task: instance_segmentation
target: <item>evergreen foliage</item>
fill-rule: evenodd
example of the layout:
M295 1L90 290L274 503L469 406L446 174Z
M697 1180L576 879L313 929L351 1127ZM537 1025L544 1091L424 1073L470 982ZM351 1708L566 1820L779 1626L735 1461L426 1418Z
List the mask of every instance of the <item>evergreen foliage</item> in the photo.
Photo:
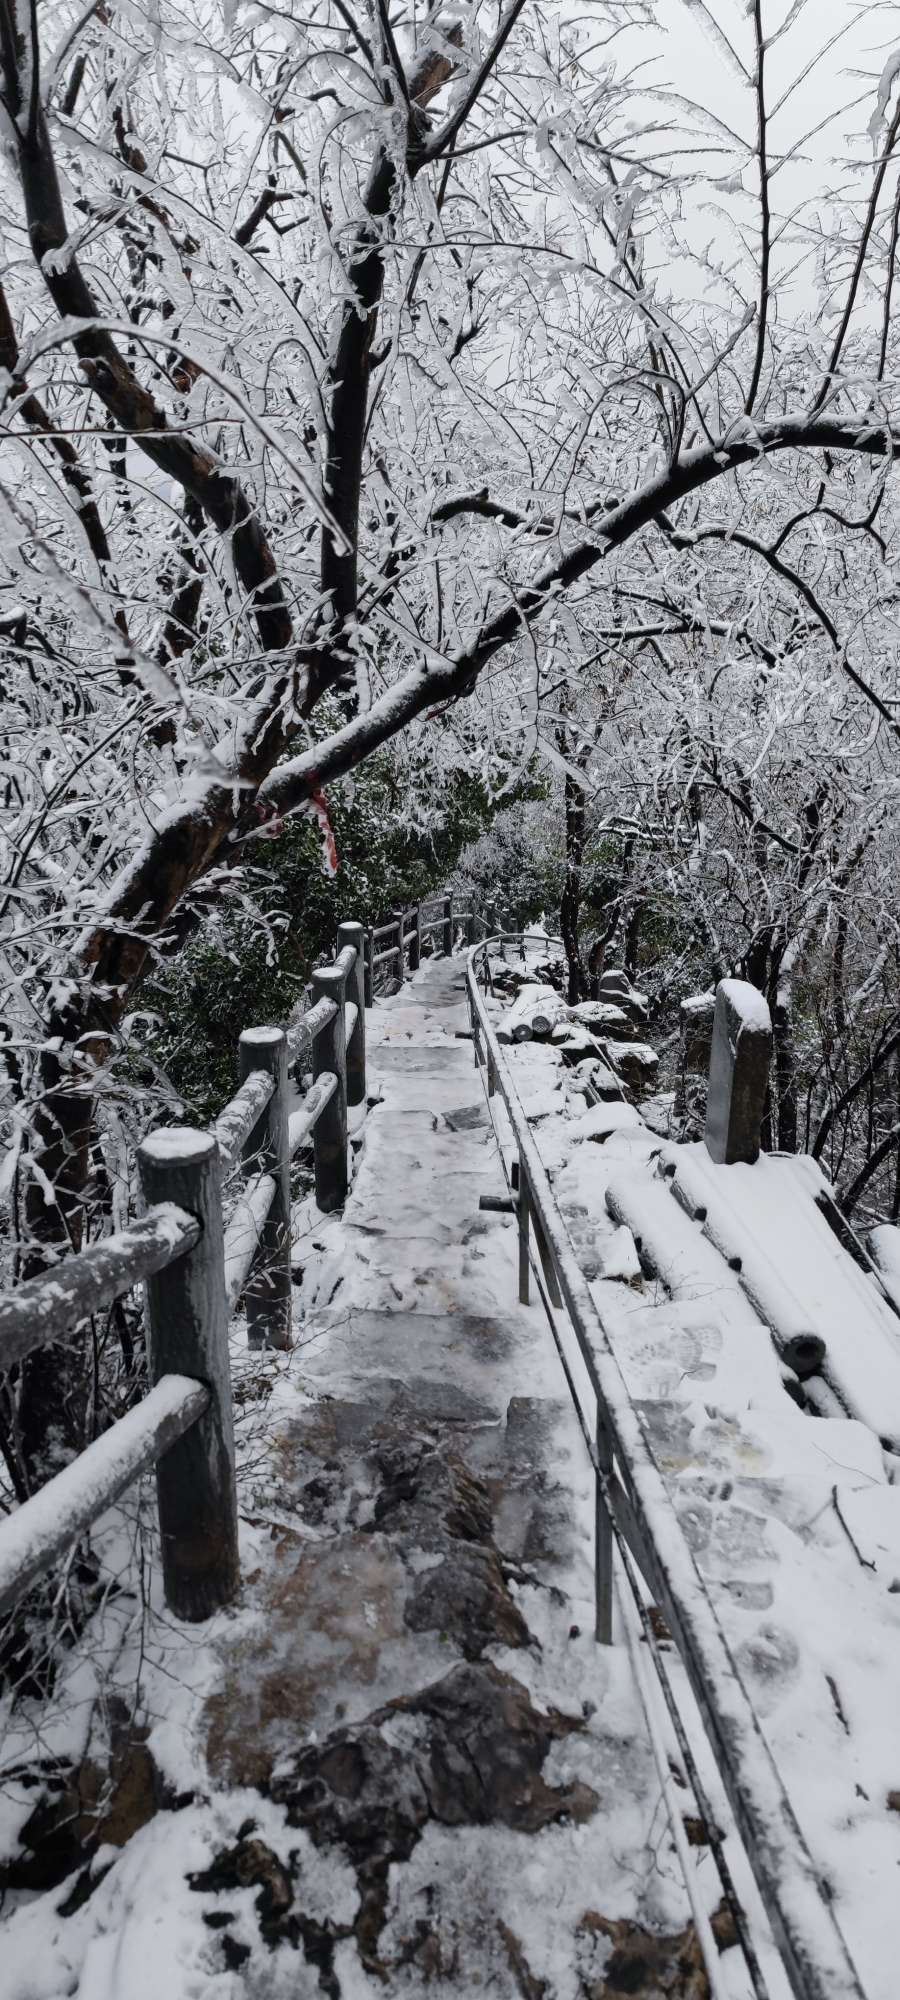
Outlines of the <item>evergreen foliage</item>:
M248 885L254 897L221 901L174 960L161 963L145 990L147 1007L158 1018L146 1052L171 1083L193 1121L208 1122L234 1088L237 1036L244 1027L286 1018L300 1000L314 966L332 954L338 923L350 920L377 924L393 910L422 899L446 882L462 850L489 826L497 809L479 778L463 771L441 773L439 793L425 803L411 801L408 768L401 773L389 755L374 759L328 801L338 857L337 875L328 875L321 864L322 839L317 823L306 815L289 819L275 838L257 844ZM427 792L427 771L420 774L423 798Z

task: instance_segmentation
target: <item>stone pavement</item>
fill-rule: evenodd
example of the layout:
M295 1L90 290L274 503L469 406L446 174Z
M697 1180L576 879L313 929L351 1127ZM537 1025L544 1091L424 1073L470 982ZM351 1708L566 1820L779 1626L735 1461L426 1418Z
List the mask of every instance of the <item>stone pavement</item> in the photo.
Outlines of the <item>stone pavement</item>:
M271 1552L247 1585L247 1615L225 1647L222 1686L209 1705L208 1757L217 1783L255 1787L323 1854L351 1862L359 1898L355 1912L306 1907L302 1849L285 1861L249 1830L208 1886L258 1885L259 1922L270 1943L296 1945L331 1995L486 1992L542 2000L598 2000L621 1990L702 2000L706 1987L624 1648L597 1649L592 1634L592 1486L584 1450L542 1311L517 1305L517 1242L512 1218L478 1211L479 1194L503 1188L502 1168L465 1026L462 960L432 960L401 995L371 1012L369 1072L380 1100L370 1112L351 1196L341 1219L316 1218L297 1244L303 1317L294 1375L303 1396L282 1404L258 1517L270 1523Z

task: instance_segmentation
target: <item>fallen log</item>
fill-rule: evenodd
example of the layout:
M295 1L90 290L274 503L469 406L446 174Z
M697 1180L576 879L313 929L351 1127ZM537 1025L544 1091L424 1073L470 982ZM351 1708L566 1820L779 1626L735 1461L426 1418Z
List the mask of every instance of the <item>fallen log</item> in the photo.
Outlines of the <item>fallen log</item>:
M556 1026L568 1018L568 1011L560 995L551 986L530 984L522 987L513 1005L508 1011L504 1025L514 1043L530 1039L547 1040Z

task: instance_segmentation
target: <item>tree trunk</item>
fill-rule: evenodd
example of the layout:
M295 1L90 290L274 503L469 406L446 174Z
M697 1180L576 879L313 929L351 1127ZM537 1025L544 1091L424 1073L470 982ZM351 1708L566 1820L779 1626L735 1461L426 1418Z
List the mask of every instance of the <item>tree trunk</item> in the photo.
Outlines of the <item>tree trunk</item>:
M780 986L772 1007L774 1066L777 1095L777 1147L781 1152L797 1152L798 1119L796 1073L796 1057L791 988L787 982Z
M641 925L645 907L643 898L639 897L634 903L628 918L624 933L623 968L629 980L633 983L637 980L638 966L638 955Z
M566 869L560 907L560 927L567 963L567 998L571 1006L587 996L587 984L580 954L579 939L582 864L585 832L584 788L567 772L565 779L565 809Z
M890 1213L890 1220L895 1223L900 1219L900 1146L898 1146L894 1172L894 1182ZM898 1061L895 1071L895 1100L898 1112L900 1114L900 1061Z
M832 968L835 1029L842 1044L845 1040L847 1031L847 1022L844 989L844 976L846 949L848 934L848 923L846 909L842 906L838 911L836 927L836 940Z

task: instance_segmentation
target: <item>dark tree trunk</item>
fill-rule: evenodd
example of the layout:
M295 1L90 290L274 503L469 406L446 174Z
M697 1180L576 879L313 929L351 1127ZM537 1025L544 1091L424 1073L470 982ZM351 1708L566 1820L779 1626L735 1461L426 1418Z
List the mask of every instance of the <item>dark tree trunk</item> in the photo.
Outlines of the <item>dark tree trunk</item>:
M325 392L328 411L325 444L324 488L332 515L345 535L346 545L341 548L329 527L323 529L321 544L321 577L323 593L330 606L331 629L338 633L356 615L359 514L373 347L384 286L386 227L399 196L400 174L396 144L377 151L363 196L364 213L346 257L353 295L344 308ZM422 162L422 144L427 132L426 107L452 74L453 62L444 50L430 49L418 57L408 78L409 108L404 167L411 179ZM348 664L340 646L313 659L310 670L310 705ZM445 36L448 43L461 42L460 29L454 25Z
M625 927L623 953L623 966L628 979L633 982L637 979L638 957L641 925L645 907L643 899L639 897L633 904Z
M898 1149L895 1164L894 1185L890 1216L891 1221L896 1223L900 1217L900 1146ZM900 1114L900 1061L897 1062L895 1077L895 1099L897 1106L898 1114Z
M772 1006L774 1065L777 1096L777 1146L780 1151L796 1153L798 1138L798 1120L796 1070L796 1054L791 996L788 989L785 998L783 988Z
M892 1150L900 1148L900 1120L885 1134L877 1146L873 1146L870 1138L868 1156L863 1166L848 1186L838 1197L838 1204L843 1214L849 1217L861 1195L889 1157Z
M741 967L741 976L765 995L770 985L770 958L775 934L773 925L766 925L752 939L743 960Z
M833 992L835 1028L842 1043L845 1039L847 1030L846 1009L844 991L844 971L848 929L846 910L842 908L838 911L835 948L833 958Z
M580 953L579 934L583 854L585 833L585 807L583 787L567 772L565 779L566 868L560 908L561 933L567 962L567 1000L573 1006L587 996L587 981Z

